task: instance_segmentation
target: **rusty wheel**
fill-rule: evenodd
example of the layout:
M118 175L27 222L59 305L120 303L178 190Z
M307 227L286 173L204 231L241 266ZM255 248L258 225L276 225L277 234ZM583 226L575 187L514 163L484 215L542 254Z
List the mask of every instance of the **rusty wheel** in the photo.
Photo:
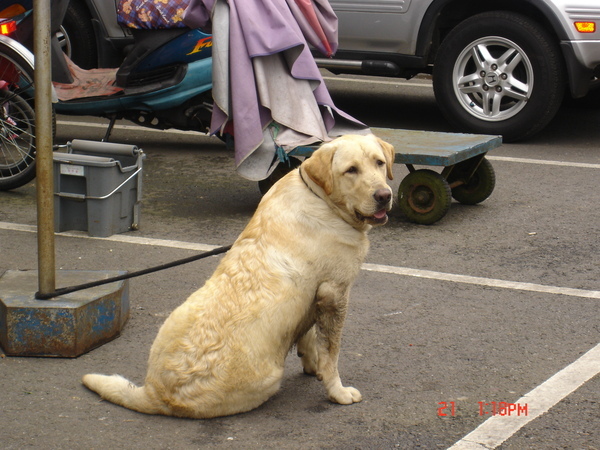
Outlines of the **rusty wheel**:
M452 189L452 197L463 204L474 205L486 200L491 194L494 189L496 179L494 170L490 162L484 158L472 176L467 182Z
M411 173L404 178L400 185L398 195L398 202L401 209L408 219L419 224L431 224L438 221L446 214L450 207L451 201L451 189L443 176L431 170L425 169L421 169Z

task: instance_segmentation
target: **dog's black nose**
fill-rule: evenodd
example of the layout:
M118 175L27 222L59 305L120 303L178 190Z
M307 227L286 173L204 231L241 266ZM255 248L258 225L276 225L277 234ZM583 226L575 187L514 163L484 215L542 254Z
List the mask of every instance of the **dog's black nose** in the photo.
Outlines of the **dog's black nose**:
M392 194L390 190L386 189L379 189L377 190L376 190L373 196L376 201L379 205L383 205L387 204L391 200Z

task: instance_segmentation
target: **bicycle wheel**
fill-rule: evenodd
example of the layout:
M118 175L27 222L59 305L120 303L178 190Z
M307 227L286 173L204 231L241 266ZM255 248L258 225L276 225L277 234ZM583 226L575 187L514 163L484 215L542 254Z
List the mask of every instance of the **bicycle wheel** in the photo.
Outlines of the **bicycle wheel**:
M23 46L17 42L5 36L0 36L0 81L5 82L4 90L8 90L20 96L28 102L33 109L34 93L34 70L33 55Z
M0 90L0 190L8 190L22 186L34 179L36 174L35 163L35 119L34 112L28 102L19 95L5 90Z
M22 186L35 178L36 171L35 166L36 142L35 138L34 87L34 72L33 55L23 46L17 42L5 36L0 35L0 112L0 190L8 190ZM53 110L52 117L52 138L55 132L55 118Z

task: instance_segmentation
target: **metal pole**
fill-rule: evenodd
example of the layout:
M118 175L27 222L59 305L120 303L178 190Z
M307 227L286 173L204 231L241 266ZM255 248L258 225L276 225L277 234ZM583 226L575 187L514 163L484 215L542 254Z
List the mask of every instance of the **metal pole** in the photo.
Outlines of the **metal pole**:
M54 207L53 202L54 189L53 182L52 114L51 83L50 24L50 0L33 0L34 16L34 44L35 66L34 76L35 90L35 113L37 200L38 251L39 291L42 295L55 291Z

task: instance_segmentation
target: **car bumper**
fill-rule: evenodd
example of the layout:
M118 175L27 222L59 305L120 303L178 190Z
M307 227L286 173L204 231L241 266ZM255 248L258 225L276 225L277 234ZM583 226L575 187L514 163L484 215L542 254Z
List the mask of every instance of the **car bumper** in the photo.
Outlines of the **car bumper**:
M585 96L591 88L600 85L600 41L594 40L589 40L585 41L568 41L560 43L565 58L569 79L569 84L571 95L575 98L579 98Z

